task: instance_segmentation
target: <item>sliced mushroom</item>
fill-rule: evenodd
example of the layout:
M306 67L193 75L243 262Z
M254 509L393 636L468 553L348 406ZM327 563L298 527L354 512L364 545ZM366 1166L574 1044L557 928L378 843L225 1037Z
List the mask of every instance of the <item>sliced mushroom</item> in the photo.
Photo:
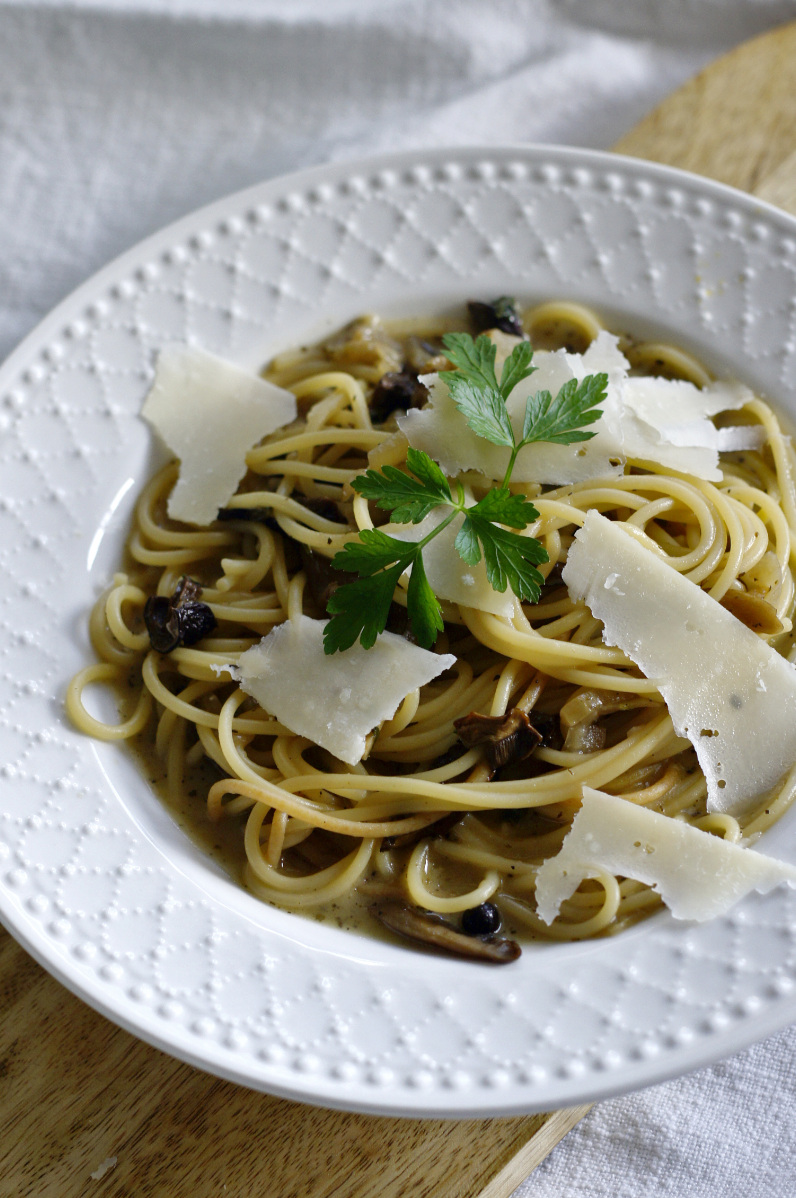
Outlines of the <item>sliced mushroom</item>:
M527 715L518 709L512 708L503 716L487 716L472 712L454 721L454 727L461 740L468 748L483 744L492 770L524 760L529 756L542 740L542 735L531 723Z
M403 349L400 343L389 335L376 317L368 316L354 321L324 343L323 348L333 363L343 368L359 367L364 376L375 381L387 372L400 370L403 360Z
M591 724L601 717L619 711L631 710L635 708L649 706L649 701L645 697L632 694L599 689L581 688L573 694L561 708L560 715L562 729L568 729L578 724Z
M265 506L253 508L236 507L219 509L216 519L223 522L238 520L263 524L273 531L280 531L280 527L274 515L272 507ZM295 493L291 498L309 511L332 523L347 524L347 520L340 510L340 506L335 500L322 496L306 496Z
M371 907L372 914L387 928L406 938L455 955L496 964L505 964L516 960L521 954L521 947L513 940L494 936L480 937L469 936L459 931L439 915L396 902L382 902Z
M785 630L772 603L758 595L738 590L729 590L722 599L721 605L754 632L766 636L775 635Z
M150 645L159 653L166 654L180 646L190 647L216 628L216 619L209 605L198 601L202 593L202 585L187 576L183 576L171 597L155 595L147 599L143 613L144 623L150 638Z
M607 738L607 734L604 728L591 724L575 724L568 730L563 745L564 752L589 753L604 749Z
M406 366L417 374L435 373L444 370L450 369L451 365L441 345L432 343L414 335L410 335L405 341Z
M428 390L419 380L415 371L404 369L385 373L376 385L369 400L369 407L372 420L378 424L384 423L394 411L406 411L410 408L422 407L428 401Z
M502 296L490 302L470 301L467 306L473 326L477 334L493 328L518 336L523 336L524 332L518 311L516 299L506 296Z
M202 593L202 585L195 580L187 576L182 576L174 592L172 600L176 606L198 601Z
M150 644L156 652L165 654L170 652L179 645L179 617L177 611L169 597L156 595L147 599L143 614L144 621L150 640Z
M263 524L273 531L278 531L279 527L273 515L273 509L269 507L260 507L252 508L236 507L234 508L223 508L218 510L216 518L221 522L244 521Z
M646 697L627 693L581 688L562 706L560 713L561 730L564 735L564 750L568 752L592 752L605 746L606 735L605 729L593 727L600 718L619 711L627 711L650 706L653 702Z
M394 601L390 606L386 626L386 630L402 637L411 643L418 644L417 639L412 630L407 607Z
M306 574L308 590L320 609L325 613L329 599L335 590L351 580L351 575L332 566L331 559L320 554L301 543L300 550L302 564Z

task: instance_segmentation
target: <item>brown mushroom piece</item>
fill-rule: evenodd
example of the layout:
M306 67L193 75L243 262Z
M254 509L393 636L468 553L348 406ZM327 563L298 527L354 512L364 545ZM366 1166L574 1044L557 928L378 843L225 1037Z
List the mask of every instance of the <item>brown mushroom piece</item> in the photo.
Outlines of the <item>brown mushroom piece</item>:
M406 367L417 374L428 374L450 369L451 365L441 344L435 344L412 334L405 341Z
M642 695L584 688L580 688L562 707L560 713L561 732L565 735L563 751L585 753L597 751L605 746L607 735L606 729L597 725L598 720L610 714L649 707L653 701Z
M388 334L376 316L366 316L353 321L342 330L323 343L323 349L331 361L341 369L359 368L363 376L375 381L387 372L400 370L403 359L403 348L399 342Z
M766 599L750 592L732 589L728 591L720 601L722 606L754 632L764 636L775 635L784 631L784 626L777 614L776 608Z
M273 531L278 531L279 527L273 515L273 509L269 507L258 507L254 508L236 507L234 508L222 508L218 510L216 518L220 522L243 521L263 524Z
M492 770L524 760L537 748L543 736L531 723L527 715L517 708L511 708L504 716L487 716L472 712L454 721L454 728L463 743L469 748L483 744Z
M489 302L473 301L468 302L467 306L472 323L477 334L484 332L489 329L496 328L503 332L522 337L524 332L518 310L517 302L513 297L501 296Z
M236 507L219 509L216 518L223 523L238 520L263 524L273 531L281 531L272 507L263 506L254 508ZM345 517L341 512L339 505L335 500L320 496L306 496L295 494L291 497L309 511L332 523L347 524Z
M325 613L329 599L338 587L350 581L351 575L332 566L331 559L319 553L305 545L301 543L300 550L302 564L306 574L308 590L322 611Z
M521 949L515 940L494 936L476 937L460 932L439 915L396 902L382 902L371 907L371 912L385 927L403 937L454 955L495 964L509 964L521 955Z
M190 647L216 628L216 620L210 606L198 600L202 593L201 584L183 575L171 597L156 595L148 598L144 607L143 617L152 648L157 652L166 654L181 646Z
M428 392L424 385L420 383L415 372L411 370L404 369L400 371L385 373L376 385L369 399L369 407L371 418L377 424L384 423L394 411L406 411L410 408L422 407L428 400Z

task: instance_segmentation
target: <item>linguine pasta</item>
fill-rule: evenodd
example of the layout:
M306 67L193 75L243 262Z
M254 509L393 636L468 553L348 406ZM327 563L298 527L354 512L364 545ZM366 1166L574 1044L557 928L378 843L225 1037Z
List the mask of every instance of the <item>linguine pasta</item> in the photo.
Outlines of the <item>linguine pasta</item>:
M349 483L369 465L402 464L407 446L391 415L375 423L369 405L378 380L420 350L408 327L384 332L376 321L362 321L324 344L275 359L265 377L296 394L301 417L248 452L247 474L222 519L202 530L171 522L164 511L178 468L171 462L148 483L138 501L124 567L90 615L91 640L100 662L81 671L70 685L66 707L77 728L103 740L129 740L140 748L174 808L203 810L210 825L228 828L227 842L240 845L244 882L257 896L281 906L346 919L377 901L394 897L448 917L494 901L507 928L540 938L571 941L621 929L659 905L658 893L642 884L604 872L582 883L550 927L535 914L534 893L538 864L558 851L579 805L582 786L597 788L736 842L764 831L791 803L795 783L742 819L706 812L706 783L690 743L676 735L661 695L620 650L604 645L599 621L571 599L559 576L575 533L591 508L646 534L668 555L671 564L788 655L794 597L793 552L796 517L792 450L769 406L755 398L740 417L765 428L764 448L722 455L723 480L716 484L630 460L622 476L551 488L517 484L540 512L534 531L549 555L540 602L518 605L512 619L444 602L445 628L434 649L456 655L457 666L404 700L393 717L376 730L368 755L356 766L346 765L261 710L222 669L277 625L302 613L322 619L329 585L328 561L375 514ZM197 644L161 654L152 648L141 617L148 597L172 595L184 576L197 580L218 624ZM527 714L543 739L526 759L495 765L482 744L464 745L453 723L472 712L498 717L512 710ZM522 323L536 348L584 351L603 326L594 311L557 302L527 310ZM624 340L621 347L635 371L706 384L710 377L701 363L670 344ZM120 723L107 725L89 714L81 696L96 681L126 691ZM404 629L405 592L398 586L390 628ZM466 480L476 500L491 485L474 471ZM432 339L444 328L425 324L423 336Z

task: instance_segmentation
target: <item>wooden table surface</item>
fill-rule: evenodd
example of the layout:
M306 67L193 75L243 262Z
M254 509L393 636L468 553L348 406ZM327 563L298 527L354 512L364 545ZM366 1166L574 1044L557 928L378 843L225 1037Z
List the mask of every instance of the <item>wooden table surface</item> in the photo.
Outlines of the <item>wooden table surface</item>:
M95 1194L107 1198L255 1198L351 1198L506 1198L585 1112L586 1107L521 1118L459 1121L389 1119L319 1110L250 1091L202 1073L141 1042L103 1018L55 982L4 931L0 932L0 1198L78 1198ZM693 170L749 191L796 213L796 22L744 44L689 82L631 131L614 147L620 152Z

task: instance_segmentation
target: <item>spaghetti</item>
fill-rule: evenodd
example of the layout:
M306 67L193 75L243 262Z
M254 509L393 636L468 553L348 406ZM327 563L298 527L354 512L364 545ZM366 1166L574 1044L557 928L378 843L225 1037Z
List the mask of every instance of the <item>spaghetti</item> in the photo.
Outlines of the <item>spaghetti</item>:
M540 602L517 604L513 619L443 602L445 628L434 649L455 654L457 666L404 700L393 717L378 728L366 759L349 767L264 712L222 671L271 629L302 612L321 619L334 577L328 562L360 528L372 527L372 511L349 484L365 467L404 462L407 442L384 406L388 378L403 374L409 402L419 402L417 370L442 368L437 325L417 335L365 319L324 344L274 359L264 377L294 392L301 418L248 452L246 477L218 521L200 530L171 522L164 513L178 464L167 465L144 487L127 544L128 563L92 611L89 633L100 662L79 672L68 690L67 709L77 727L102 740L130 740L161 763L168 800L184 809L199 786L206 792L206 814L244 845L244 882L259 897L282 906L347 920L376 900L395 898L449 918L493 902L507 927L544 940L581 939L619 930L656 908L660 897L648 886L603 872L583 883L550 926L538 919L533 902L538 864L559 850L577 810L582 786L598 788L737 842L766 829L790 804L796 783L743 819L706 812L706 783L691 745L676 735L660 694L621 651L603 644L600 624L583 604L574 604L559 576L575 533L592 507L645 533L667 554L671 565L789 654L794 592L792 567L796 516L792 450L770 407L754 398L742 418L765 429L764 448L722 455L722 481L714 484L629 459L622 476L551 488L522 486L540 513L534 532L548 553ZM198 582L217 625L204 639L164 655L152 649L141 615L150 596L172 597L186 575ZM536 348L584 351L603 326L593 312L574 304L555 303L526 310L521 324ZM523 760L507 760L462 733L472 712L494 718L517 712L535 727L542 740ZM635 371L706 384L710 376L698 360L670 345L624 339L622 349ZM81 696L94 681L130 689L129 709L118 724L104 724L89 713ZM397 587L391 627L405 628L405 591ZM466 481L477 499L490 485L474 472Z

